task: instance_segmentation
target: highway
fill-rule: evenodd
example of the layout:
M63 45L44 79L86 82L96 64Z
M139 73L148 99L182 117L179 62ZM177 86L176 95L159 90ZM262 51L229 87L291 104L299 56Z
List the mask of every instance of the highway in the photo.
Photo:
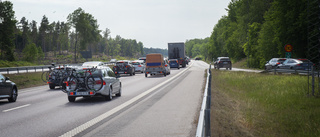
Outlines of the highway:
M134 136L145 137L153 136L157 137L168 136L195 136L197 123L205 81L204 72L210 65L202 61L193 61L185 68L177 69L171 68L171 74L167 76L149 76L145 78L144 74L138 73L134 76L124 75L121 76L122 86L122 97L114 97L112 101L105 101L103 97L83 98L77 98L76 102L70 103L67 99L67 95L59 89L50 90L48 86L42 86L19 90L19 94L17 102L8 104L7 100L0 100L0 137L18 137L69 136L93 136L97 137L114 136Z

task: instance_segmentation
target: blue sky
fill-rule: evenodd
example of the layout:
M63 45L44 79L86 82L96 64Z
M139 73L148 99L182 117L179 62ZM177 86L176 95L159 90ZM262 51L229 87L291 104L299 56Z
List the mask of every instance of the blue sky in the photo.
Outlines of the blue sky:
M48 17L50 24L54 21L67 22L67 16L75 10L80 7L86 12L91 14L98 22L100 30L110 29L112 38L119 34L122 38L133 39L143 42L144 47L161 48L166 49L168 42L184 42L188 39L201 38L209 37L215 25L222 16L227 14L226 8L231 0L9 0L13 3L16 19L19 20L25 16L30 23L33 19L39 25L44 14Z

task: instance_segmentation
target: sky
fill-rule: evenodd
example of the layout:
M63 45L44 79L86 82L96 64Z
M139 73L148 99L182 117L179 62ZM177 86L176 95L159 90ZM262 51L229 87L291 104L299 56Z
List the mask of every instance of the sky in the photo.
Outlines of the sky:
M107 27L110 31L111 38L114 38L118 35L126 39L134 39L143 43L144 47L151 48L149 47L166 49L169 42L184 42L191 39L199 38L203 39L210 36L214 27L222 16L227 15L226 9L231 0L10 0L13 4L13 8L17 20L20 21L23 16L30 22L34 20L40 25L43 16L48 17L50 23L59 21L62 22L66 22L68 15L80 7L86 12L94 16L98 23L100 30L105 31Z

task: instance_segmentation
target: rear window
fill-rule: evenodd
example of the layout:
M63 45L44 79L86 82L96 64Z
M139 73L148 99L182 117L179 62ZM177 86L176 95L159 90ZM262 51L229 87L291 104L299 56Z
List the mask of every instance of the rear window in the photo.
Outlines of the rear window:
M175 59L171 59L168 61L178 61Z
M125 62L118 62L115 64L119 65L122 64L120 65L124 64L127 65L129 63Z
M140 63L138 62L132 62L132 65L140 65Z
M224 58L220 59L220 61L229 61L231 60L227 58Z

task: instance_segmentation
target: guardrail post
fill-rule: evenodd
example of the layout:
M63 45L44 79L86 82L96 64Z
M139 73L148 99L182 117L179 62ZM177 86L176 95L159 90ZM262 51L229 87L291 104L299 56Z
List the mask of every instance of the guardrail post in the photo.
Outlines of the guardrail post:
M26 72L28 73L28 68L26 68Z
M36 67L34 67L35 71L36 73Z
M19 75L19 68L17 68L17 72Z
M312 82L312 94L314 97L315 87L315 83L314 70L313 66L311 66ZM308 77L309 77L309 76L308 75Z
M9 69L7 69L7 74L9 74Z

